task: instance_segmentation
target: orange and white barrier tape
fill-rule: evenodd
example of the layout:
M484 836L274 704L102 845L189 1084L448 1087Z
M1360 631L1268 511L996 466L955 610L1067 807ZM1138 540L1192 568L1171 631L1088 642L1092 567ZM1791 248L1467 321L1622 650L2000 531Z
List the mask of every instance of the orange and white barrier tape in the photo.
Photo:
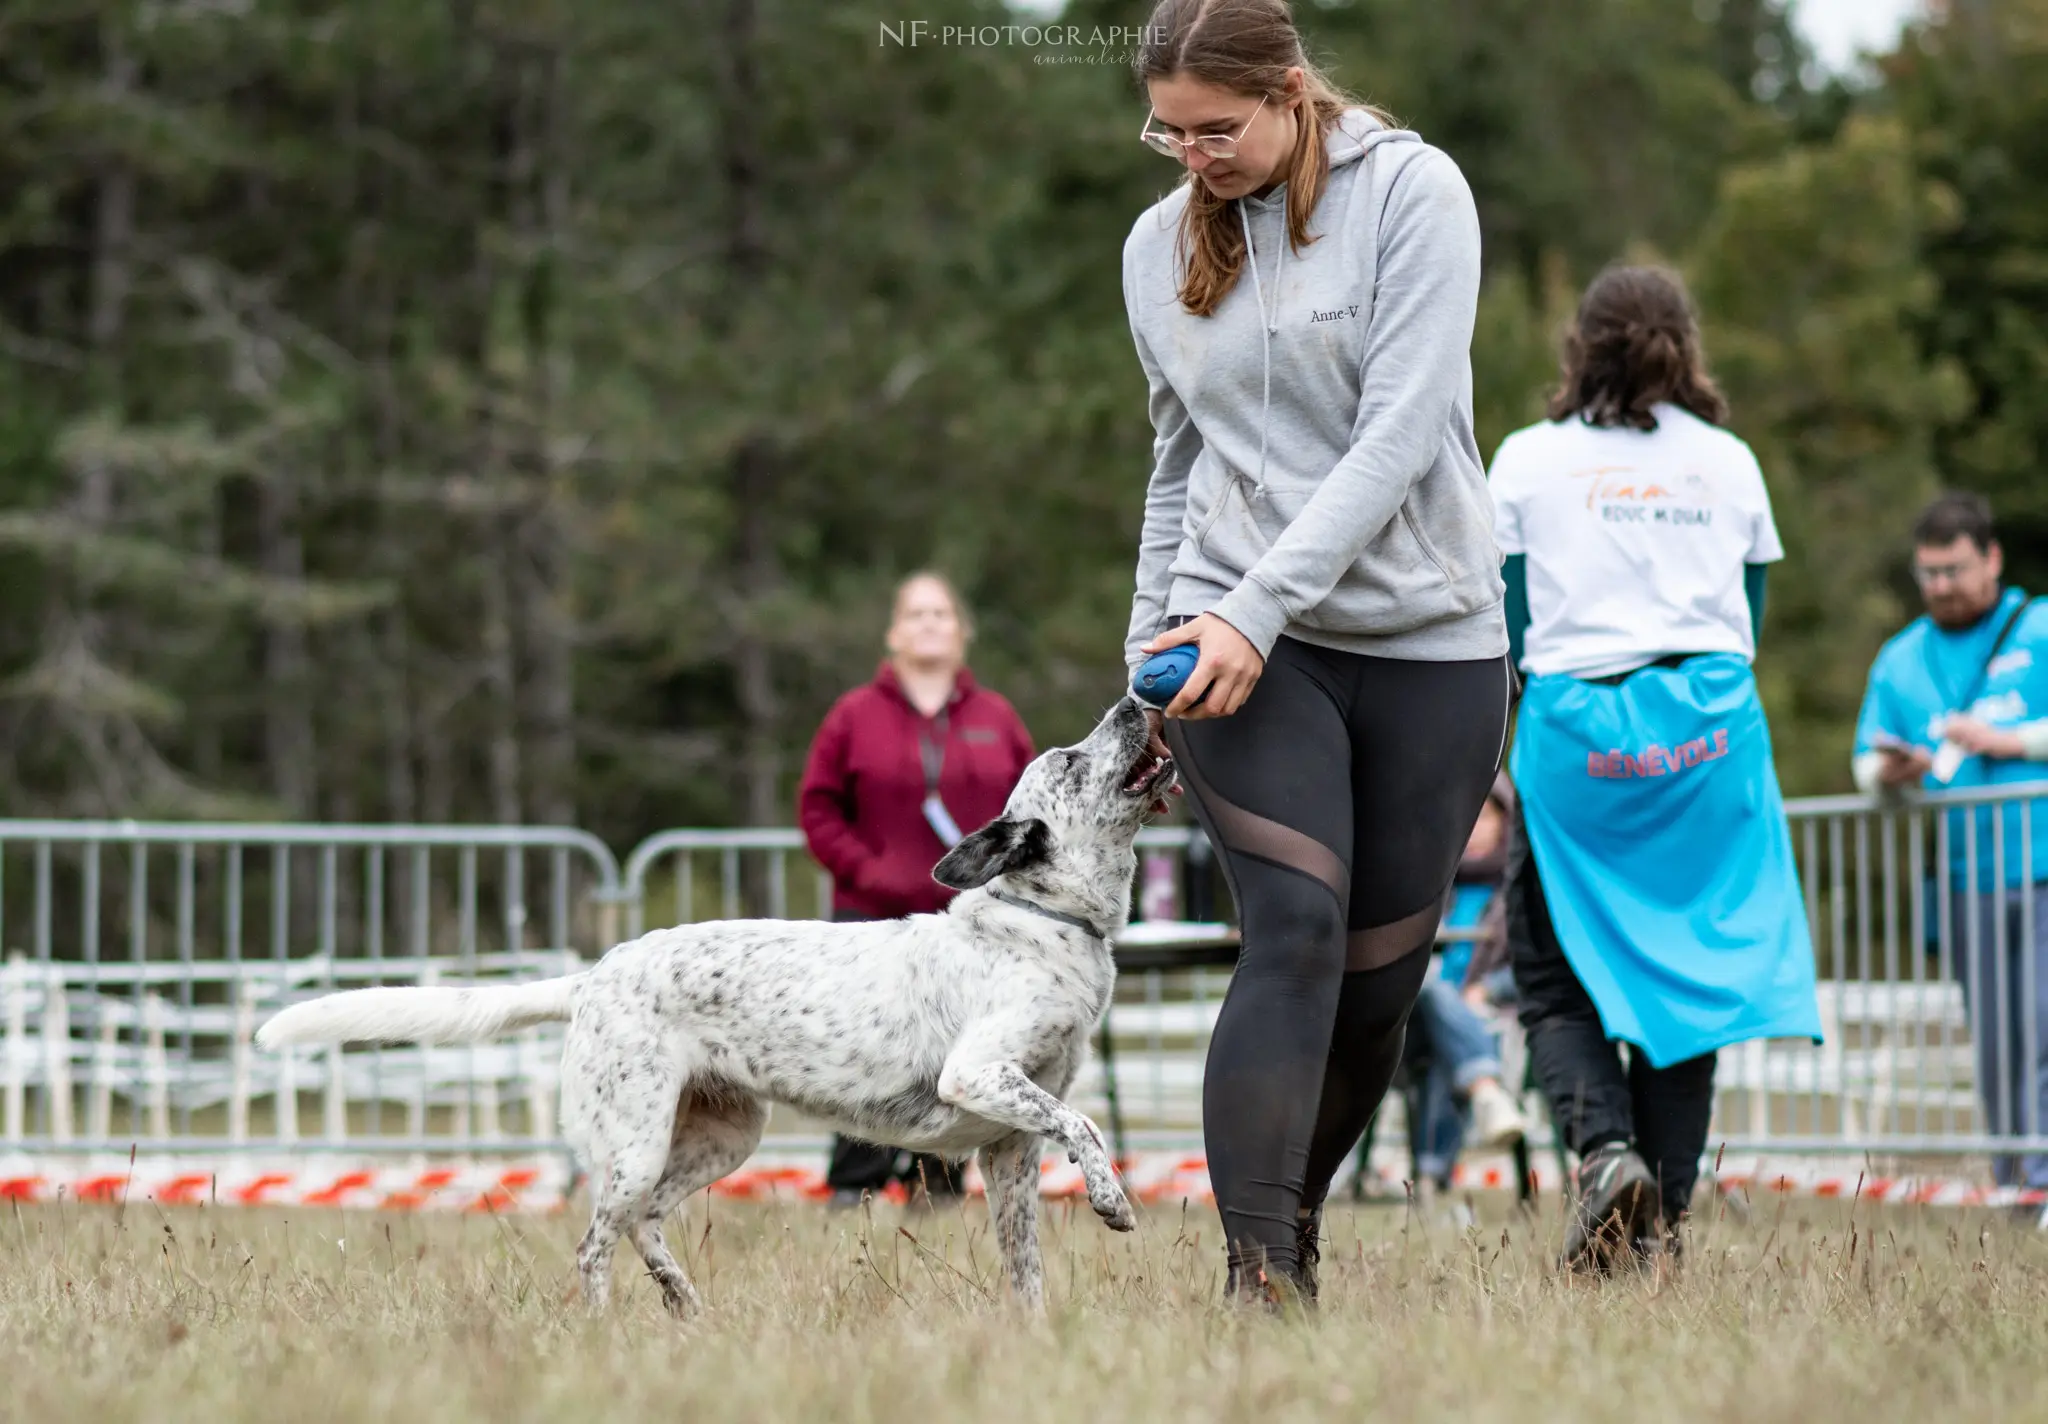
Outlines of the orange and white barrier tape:
M404 1211L551 1213L565 1209L574 1184L565 1160L427 1165L352 1162L311 1155L210 1162L176 1158L95 1159L0 1157L0 1202L31 1204L74 1202L225 1206L283 1206ZM1870 1176L1822 1159L1728 1159L1721 1162L1715 1180L1723 1192L1959 1207L2048 1206L2048 1191L1993 1187L1959 1178ZM770 1152L758 1156L710 1189L716 1196L756 1200L815 1200L830 1196L821 1155ZM1147 1152L1121 1164L1125 1187L1136 1200L1155 1205L1213 1202L1205 1157L1200 1153ZM1504 1154L1473 1154L1453 1172L1453 1190L1506 1191L1514 1187L1512 1160ZM1041 1161L1041 1194L1051 1198L1086 1196L1081 1171L1060 1152ZM1391 1147L1373 1154L1371 1169L1383 1189L1399 1193L1410 1168L1404 1151ZM1538 1192L1554 1193L1563 1186L1553 1153L1531 1154ZM984 1188L976 1165L964 1174L968 1192L979 1195ZM883 1197L900 1201L904 1189L892 1184Z
M1835 1199L1963 1207L2048 1206L2048 1191L1993 1187L1961 1178L1884 1178L1841 1168L1841 1159L1729 1159L1721 1160L1713 1177L1720 1191ZM1186 1200L1206 1204L1214 1202L1204 1155L1151 1152L1138 1155L1120 1166L1127 1191L1136 1199L1154 1205ZM716 1194L753 1199L808 1199L829 1196L821 1164L809 1158L762 1155L712 1188ZM1513 1159L1505 1153L1473 1154L1458 1164L1452 1176L1453 1191L1512 1191L1515 1185ZM1041 1192L1048 1197L1086 1195L1080 1171L1061 1155L1047 1157L1041 1164ZM1391 1147L1373 1152L1370 1169L1383 1191L1399 1194L1412 1169L1404 1149ZM1565 1186L1553 1151L1532 1152L1531 1171L1538 1193L1558 1193ZM964 1178L970 1194L983 1190L977 1169L971 1165ZM883 1195L900 1200L903 1190L893 1186Z
M1192 1201L1206 1204L1214 1200L1204 1154L1155 1151L1137 1154L1119 1165L1125 1188L1135 1199L1152 1204ZM714 1194L750 1199L821 1199L830 1195L820 1159L765 1152L711 1188ZM1454 1170L1453 1187L1460 1190L1513 1190L1513 1160L1505 1154L1473 1155ZM1085 1196L1085 1184L1080 1169L1058 1152L1041 1161L1041 1194L1048 1197ZM1398 1191L1410 1169L1406 1153L1390 1149L1373 1153L1372 1170L1388 1190ZM1562 1184L1553 1156L1531 1162L1539 1190L1555 1190ZM969 1165L963 1179L970 1195L984 1191L977 1165ZM902 1200L906 1192L892 1184L883 1197Z
M70 1202L224 1206L284 1206L415 1211L521 1213L559 1211L565 1206L570 1182L564 1161L417 1166L339 1162L312 1157L221 1162L142 1158L130 1161L0 1158L0 1202L39 1204Z
M1157 1151L1141 1153L1119 1164L1126 1191L1140 1201L1155 1204L1187 1200L1203 1203L1214 1201L1205 1158L1199 1151L1183 1153ZM809 1199L830 1196L819 1157L764 1152L711 1189L716 1194L748 1199ZM1512 1190L1515 1184L1512 1158L1505 1154L1472 1154L1453 1171L1454 1190ZM1054 1153L1041 1161L1041 1193L1047 1197L1085 1196L1085 1185L1079 1168L1066 1160L1064 1153ZM1389 1148L1373 1152L1372 1170L1386 1188L1397 1192L1411 1169L1405 1151ZM1540 1156L1531 1165L1539 1190L1557 1190L1562 1185L1553 1156ZM970 1165L963 1178L970 1195L983 1191L977 1166ZM901 1200L904 1190L892 1185L883 1196Z
M1754 1197L1767 1194L1886 1203L1991 1208L2048 1206L2048 1190L1987 1185L1966 1179L1922 1176L1885 1177L1813 1159L1728 1158L1720 1163L1715 1178L1722 1192L1741 1190Z
M820 1157L763 1153L709 1189L716 1195L752 1200L792 1200L823 1199L831 1194ZM1200 1154L1145 1153L1121 1165L1126 1192L1142 1202L1212 1199L1205 1158ZM1040 1190L1043 1196L1055 1198L1087 1195L1081 1170L1060 1153L1041 1160ZM962 1176L965 1189L972 1196L985 1191L977 1163L970 1163ZM902 1200L908 1193L894 1182L881 1194L885 1199Z

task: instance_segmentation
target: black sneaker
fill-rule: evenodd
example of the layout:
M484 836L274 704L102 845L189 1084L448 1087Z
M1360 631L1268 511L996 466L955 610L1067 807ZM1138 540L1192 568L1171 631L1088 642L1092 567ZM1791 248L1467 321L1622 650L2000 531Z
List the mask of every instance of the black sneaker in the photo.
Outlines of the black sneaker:
M1576 1176L1576 1198L1565 1238L1561 1264L1573 1271L1606 1273L1622 1260L1633 1258L1633 1242L1654 1232L1659 1209L1656 1182L1641 1157L1625 1143L1609 1143L1582 1160Z
M1233 1262L1227 1266L1224 1287L1225 1304L1240 1309L1253 1309L1269 1303L1267 1272L1261 1267Z
M1297 1317L1314 1306L1314 1298L1296 1277L1269 1271L1262 1267L1247 1264L1228 1268L1225 1286L1225 1305L1255 1316L1269 1316L1275 1318Z
M1319 1293L1320 1229L1322 1209L1319 1205L1309 1217L1298 1221L1296 1242L1297 1260L1296 1284L1303 1299L1311 1305L1317 1301Z

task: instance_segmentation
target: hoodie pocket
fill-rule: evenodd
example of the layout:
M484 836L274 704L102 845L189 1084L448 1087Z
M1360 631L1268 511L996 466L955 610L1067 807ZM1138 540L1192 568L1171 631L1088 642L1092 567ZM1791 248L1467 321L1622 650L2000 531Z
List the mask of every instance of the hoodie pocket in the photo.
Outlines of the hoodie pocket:
M1419 550L1447 586L1459 582L1458 578L1446 564L1433 546L1414 515L1412 502L1404 501L1398 512L1398 519L1406 524L1409 534Z
M1282 520L1270 532L1263 528L1244 480L1226 469L1221 476L1223 485L1195 543L1199 552L1219 573L1226 574L1233 583L1252 567L1286 525Z
M1206 509L1195 516L1191 542L1195 550L1201 554L1207 554L1207 544L1211 533L1232 497L1237 481L1226 472L1222 475L1220 488L1213 490Z

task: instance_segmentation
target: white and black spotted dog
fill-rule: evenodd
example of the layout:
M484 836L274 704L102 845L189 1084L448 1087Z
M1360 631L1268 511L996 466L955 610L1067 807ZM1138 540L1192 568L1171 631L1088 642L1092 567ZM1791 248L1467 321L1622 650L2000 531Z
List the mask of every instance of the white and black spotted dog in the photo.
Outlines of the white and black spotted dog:
M963 892L945 912L886 922L731 921L663 929L615 947L586 972L527 985L485 988L379 988L336 994L288 1008L262 1026L259 1045L355 1041L474 1042L547 1021L568 1021L562 1076L563 1129L591 1177L594 1214L577 1256L586 1302L604 1308L615 1245L629 1235L674 1313L689 1313L700 1299L663 1239L662 1221L684 1199L739 1167L756 1148L772 1103L784 1103L853 1136L960 1160L979 1150L998 1245L1015 1295L1034 1309L1043 1304L1037 1217L1040 1138L1052 1138L1081 1168L1092 1207L1113 1230L1130 1231L1135 1220L1096 1125L1062 1101L1111 995L1115 974L1107 932L1127 919L1136 830L1172 785L1172 763L1151 753L1143 709L1126 698L1077 746L1048 751L1028 766L1000 818L966 838L935 866L934 878Z

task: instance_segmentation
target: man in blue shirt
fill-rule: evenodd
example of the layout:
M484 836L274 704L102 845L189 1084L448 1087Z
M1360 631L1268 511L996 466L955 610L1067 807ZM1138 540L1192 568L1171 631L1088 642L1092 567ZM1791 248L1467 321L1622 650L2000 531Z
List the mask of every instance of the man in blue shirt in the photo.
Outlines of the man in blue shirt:
M1886 643L1873 665L1858 724L1854 768L1856 783L1866 794L1895 795L1909 788L2006 787L2048 781L2048 603L2001 586L2002 560L1989 505L1981 496L1952 492L1924 510L1914 528L1914 575L1928 612ZM2041 799L1949 812L1947 829L1955 970L1970 1004L1979 1083L1991 1134L2037 1136L2048 1132L2048 795ZM1993 1160L2000 1184L2048 1189L2048 1155ZM2031 821L2031 857L2027 853L2022 815ZM2027 900L2032 899L2032 943L2027 934Z

